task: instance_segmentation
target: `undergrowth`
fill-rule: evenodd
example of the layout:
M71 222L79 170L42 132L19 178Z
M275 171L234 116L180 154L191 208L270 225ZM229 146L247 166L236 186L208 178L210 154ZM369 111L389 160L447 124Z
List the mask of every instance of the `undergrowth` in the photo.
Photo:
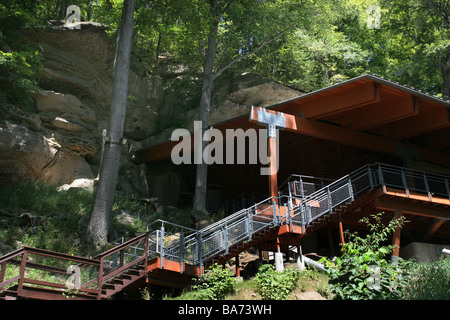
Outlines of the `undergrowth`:
M48 250L79 255L83 255L87 249L82 242L85 230L96 194L80 188L72 188L68 190L58 192L55 186L49 186L33 182L18 184L0 185L0 242L14 250L24 246L30 246ZM123 223L114 218L114 228L118 237L130 238L141 232L145 232L147 223L161 217L164 212L159 213L155 212L154 208L132 196L126 196L117 194L115 198L114 211L127 213L132 219L132 223Z
M315 291L327 299L333 296L328 285L328 277L324 274L312 269L301 270L294 267L286 267L283 272L276 271L273 264L267 263L262 265L255 276L247 280L238 281L230 270L222 266L216 264L210 269L199 279L197 284L193 286L192 290L188 290L176 297L166 297L165 300L296 300L296 294L308 291Z

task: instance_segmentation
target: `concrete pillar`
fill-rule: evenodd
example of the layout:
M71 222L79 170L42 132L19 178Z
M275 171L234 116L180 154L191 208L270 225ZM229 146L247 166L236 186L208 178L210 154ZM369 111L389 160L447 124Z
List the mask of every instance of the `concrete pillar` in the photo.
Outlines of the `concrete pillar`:
M276 271L281 272L284 270L283 255L283 254L279 251L274 254L275 259L275 263Z
M297 249L297 265L301 271L305 270L305 263L303 258L301 246L298 246Z

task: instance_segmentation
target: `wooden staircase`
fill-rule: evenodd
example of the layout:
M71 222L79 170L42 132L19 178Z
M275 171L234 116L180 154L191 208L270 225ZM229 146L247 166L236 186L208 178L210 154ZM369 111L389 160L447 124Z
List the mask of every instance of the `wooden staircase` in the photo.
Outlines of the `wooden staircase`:
M24 247L0 258L0 300L23 299L56 300L96 300L109 299L116 293L144 282L147 274L147 250L148 238L147 234L142 234L93 258L80 257L29 247ZM141 249L139 255L135 249Z
M146 270L146 266L142 265L139 265L126 270L121 273L105 282L102 287L102 299L108 299L117 293L122 291L127 288L131 287L135 287L145 282Z

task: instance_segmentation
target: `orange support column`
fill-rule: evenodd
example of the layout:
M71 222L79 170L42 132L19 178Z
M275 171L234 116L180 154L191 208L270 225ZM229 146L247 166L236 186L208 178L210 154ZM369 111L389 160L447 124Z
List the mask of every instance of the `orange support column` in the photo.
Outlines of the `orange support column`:
M344 235L343 226L342 219L341 219L338 224L339 228L339 232L340 240L341 245L344 245L345 243Z
M265 125L268 130L268 149L270 164L268 175L269 175L269 181L270 195L276 200L278 197L278 183L277 179L278 165L278 159L277 128L286 128L286 118L283 113L275 112L258 107L252 107L250 114L250 122L255 122L261 125Z
M392 254L392 260L397 260L399 256L400 245L401 227L399 227L394 231L392 243L394 246L394 248ZM397 210L395 213L395 218L396 220L400 219L402 215L402 211L401 210Z
M240 263L239 254L235 257L236 269L236 277L240 277Z
M277 160L278 162L277 155L277 144L276 137L269 137L269 141L268 146L269 144L270 166L269 182L270 190L270 194L272 197L277 198L278 196L278 181L277 177L278 165Z

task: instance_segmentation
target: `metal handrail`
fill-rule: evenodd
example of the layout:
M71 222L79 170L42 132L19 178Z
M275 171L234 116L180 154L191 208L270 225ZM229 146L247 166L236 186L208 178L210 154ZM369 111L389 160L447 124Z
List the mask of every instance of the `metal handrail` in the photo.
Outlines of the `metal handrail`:
M145 266L147 257L147 234L143 234L102 253L94 258L89 258L77 256L35 248L25 246L0 258L0 292L8 288L12 283L17 282L17 294L21 295L25 283L58 290L65 290L76 289L77 295L81 294L94 296L98 299L102 299L102 292L103 286L107 280L126 270L142 261ZM143 242L142 253L138 256L134 256L131 261L124 261L125 250L131 248L140 242ZM50 277L59 280L47 281L42 280L44 273L64 275L63 277ZM6 270L8 266L20 266L13 276L7 276ZM120 262L114 264L107 260L115 255L122 255ZM30 255L35 255L41 257L42 262L35 261L38 258L29 259ZM34 274L25 271L29 269L37 270ZM5 275L9 278L5 280Z
M74 276L73 268L62 268L56 264L50 265L44 259L55 259L60 264L65 261L79 264L76 266L100 268L101 264L99 260L83 257L76 256L35 248L25 246L2 257L0 261L1 266L0 277L0 292L6 289L13 283L17 281L17 292L19 296L23 289L25 283L56 289L70 289L69 287L60 283L56 282L43 281L42 279L34 279L30 273L26 273L26 269L29 268L36 270L36 274L42 275L42 272L50 272L59 274L63 274L67 276L66 283ZM77 288L79 294L87 294L101 297L101 277L99 272L96 281L99 285L93 289L82 287ZM15 266L19 265L19 268L14 275L5 280L7 265ZM35 259L28 261L30 254L40 256L44 261L44 263L37 263ZM76 278L75 281L81 281L81 278ZM21 258L16 260L17 256ZM75 265L72 264L67 267Z
M450 177L446 176L379 163L366 165L341 178L330 183L309 194L298 195L290 190L289 194L276 197L270 197L248 208L240 210L233 214L200 230L195 231L190 235L182 239L182 243L172 242L170 246L161 249L159 253L163 252L167 257L182 262L187 259L176 255L180 252L184 252L188 247L195 252L191 257L190 262L201 266L209 259L219 254L226 254L231 247L246 239L250 239L263 228L285 224L296 224L305 228L315 220L347 202L351 202L357 197L375 188L382 187L385 193L387 187L399 188L427 194L431 201L433 195L447 196L450 200ZM308 176L292 175L285 183L297 179L301 181L308 179L326 180ZM283 203L285 207L284 213L279 212L279 207ZM159 244L163 246L164 242L160 239ZM160 232L156 234L160 236L164 234ZM298 200L295 205L293 199ZM264 214L270 211L272 214ZM256 227L257 222L260 226Z

